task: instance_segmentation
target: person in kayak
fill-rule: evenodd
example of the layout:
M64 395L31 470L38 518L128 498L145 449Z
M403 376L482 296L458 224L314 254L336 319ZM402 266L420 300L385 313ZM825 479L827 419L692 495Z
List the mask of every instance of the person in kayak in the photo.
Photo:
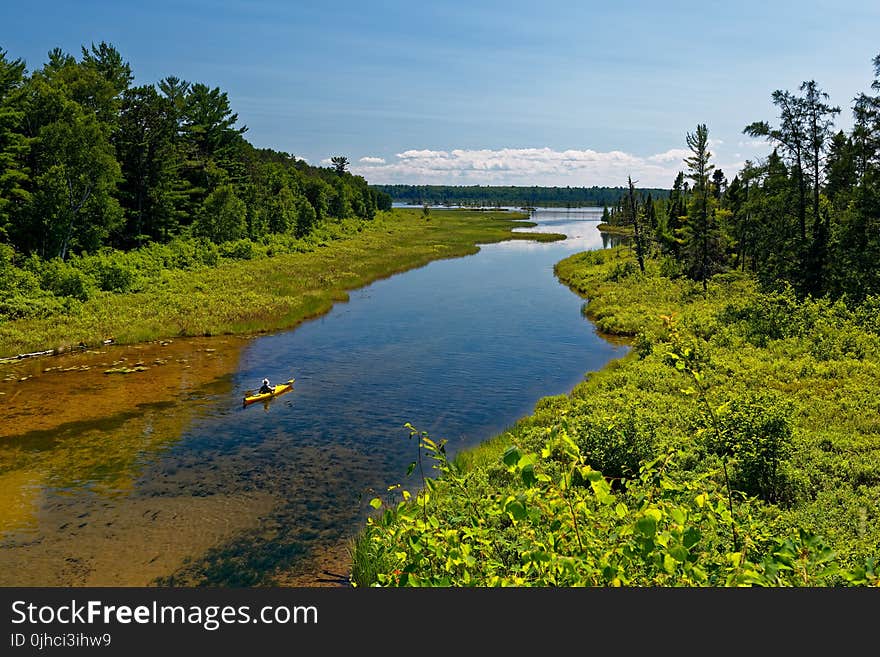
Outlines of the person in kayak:
M259 390L259 394L273 393L274 389L271 385L268 378L264 378L262 382L262 386Z

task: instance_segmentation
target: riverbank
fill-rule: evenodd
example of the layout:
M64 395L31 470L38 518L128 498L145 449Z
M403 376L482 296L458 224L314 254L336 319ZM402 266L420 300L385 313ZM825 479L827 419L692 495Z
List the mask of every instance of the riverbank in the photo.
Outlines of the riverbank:
M601 232L611 235L632 237L634 234L634 229L630 226L625 226L613 225L606 222L602 222L597 225L597 229Z
M443 436L419 436L441 475L428 486L429 495L413 490L407 503L397 490L373 502L383 513L372 518L354 544L352 578L356 585L655 585L861 585L878 583L873 565L880 555L880 404L874 391L880 372L880 333L876 305L850 308L821 301L798 302L791 295L760 293L747 275L732 273L713 277L706 296L694 282L661 276L659 262L649 261L647 274L640 274L626 248L576 254L558 263L555 271L562 282L588 299L585 314L603 331L631 338L634 351L588 377L569 394L545 398L515 426L449 463L433 442Z
M373 281L444 258L458 257L477 252L479 244L514 239L553 241L564 236L513 232L512 228L534 225L523 221L527 214L508 212L474 212L462 210L433 210L426 218L420 210L396 209L360 223L354 231L330 233L334 238L314 244L309 251L271 256L259 259L224 261L220 266L193 271L173 270L165 271L158 282L146 290L134 293L101 292L83 303L72 306L70 312L40 318L5 321L0 326L0 358L45 351L64 351L81 344L91 347L98 347L107 339L119 344L133 344L176 337L227 334L247 334L289 328L328 311L335 302L347 300L347 292Z

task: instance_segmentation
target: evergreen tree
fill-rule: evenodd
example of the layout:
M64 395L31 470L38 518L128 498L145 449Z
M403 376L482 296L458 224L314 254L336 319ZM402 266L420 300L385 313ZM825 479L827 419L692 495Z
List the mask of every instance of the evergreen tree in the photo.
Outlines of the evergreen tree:
M176 176L177 153L175 143L177 127L173 105L170 99L160 95L151 84L127 90L124 95L120 111L117 147L123 178L119 191L119 197L128 218L120 241L122 245L140 244L147 240L165 240L177 230L174 184Z
M723 270L724 260L724 245L715 210L715 203L710 190L710 177L714 168L710 161L711 154L708 148L708 131L705 124L699 124L694 133L688 133L686 139L691 155L685 159L688 171L687 177L694 182L690 206L683 232L683 244L682 253L687 274L695 280L702 282L704 292L707 291L707 281L714 274Z
M644 205L645 221L646 225L645 227L647 231L649 228L652 234L657 228L657 218L653 199L651 193L648 192Z
M841 211L846 208L852 195L851 193L858 183L857 160L853 140L841 129L831 138L826 164L826 193L836 211Z
M635 247L637 261L641 272L645 272L645 265L644 261L647 254L647 249L646 238L639 206L631 177L628 177L628 188L629 192L625 201L625 211L629 219L629 223L633 226Z
M823 292L830 228L830 213L826 210L820 210L820 191L824 173L823 168L824 158L828 143L831 139L834 116L840 112L840 108L830 106L824 102L830 97L818 87L815 81L811 80L801 84L801 90L804 94L803 104L812 179L812 235L805 267L805 290L814 295L819 295Z
M787 91L777 90L772 93L773 103L780 109L780 126L772 129L767 122L761 121L752 123L744 128L744 133L754 137L763 136L782 147L787 155L791 165L791 171L797 187L797 213L800 236L800 247L802 251L807 241L806 218L806 197L807 183L804 170L808 149L808 140L803 101Z
M224 184L241 184L245 177L243 168L242 135L247 130L247 126L237 127L238 115L232 111L227 94L218 87L211 88L199 82L188 86L182 109L182 150L184 154L182 172L190 184L189 192L195 204L199 204L215 188Z
M712 194L716 200L720 201L727 188L727 180L724 172L720 169L715 169L712 176Z
M678 172L669 195L665 227L660 236L661 246L665 252L675 255L679 254L679 245L678 238L682 225L682 221L687 213L686 206L686 184L683 172Z
M26 162L30 141L23 132L23 122L25 118L25 111L22 89L24 82L25 64L21 59L9 60L6 52L0 47L0 242L8 240L13 218L30 201L31 195L28 187L29 173Z
M348 158L344 156L331 156L331 161L337 174L341 175L345 173L347 169L349 162Z

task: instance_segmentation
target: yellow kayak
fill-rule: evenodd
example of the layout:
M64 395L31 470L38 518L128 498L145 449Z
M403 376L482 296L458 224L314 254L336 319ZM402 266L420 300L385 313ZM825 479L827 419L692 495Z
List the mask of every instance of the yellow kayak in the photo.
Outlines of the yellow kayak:
M244 406L255 402L268 400L291 390L293 386L294 378L282 384L278 384L273 387L273 392L269 393L263 393L245 396L243 400Z

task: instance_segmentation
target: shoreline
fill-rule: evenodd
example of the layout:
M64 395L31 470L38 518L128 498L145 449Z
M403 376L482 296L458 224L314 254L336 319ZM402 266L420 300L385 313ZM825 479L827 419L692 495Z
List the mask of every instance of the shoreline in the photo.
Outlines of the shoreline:
M634 236L634 229L630 226L617 226L602 222L598 224L597 229L601 232L612 235L616 235L630 237Z

